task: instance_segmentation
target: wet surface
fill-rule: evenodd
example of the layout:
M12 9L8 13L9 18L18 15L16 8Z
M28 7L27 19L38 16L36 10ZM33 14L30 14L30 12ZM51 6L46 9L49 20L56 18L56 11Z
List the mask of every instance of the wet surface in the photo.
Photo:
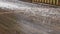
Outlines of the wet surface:
M53 7L40 5L29 3L23 2L19 2L15 3L17 2L13 3L12 2L10 3L5 2L6 5L7 3L7 5L3 7L1 3L0 4L1 4L0 9L1 7L0 12L0 34L60 34L60 8L56 7ZM12 6L16 6L16 8L14 7ZM5 3L3 2L2 2L3 4ZM7 7L8 7L8 8L7 9ZM14 9L11 9L12 8Z

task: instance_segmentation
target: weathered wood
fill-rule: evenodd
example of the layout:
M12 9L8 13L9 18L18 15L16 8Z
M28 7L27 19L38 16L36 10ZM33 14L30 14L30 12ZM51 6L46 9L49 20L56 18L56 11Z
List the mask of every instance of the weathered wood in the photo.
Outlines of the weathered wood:
M44 6L43 5L41 6L41 5L37 5L37 4L24 3L24 2L22 2L20 3L21 5L18 4L17 5L15 3L13 3L15 5L19 7L18 9L15 9L13 10L10 8L3 7L3 8L6 8L6 9L0 9L0 34L60 34L60 8L53 8L54 7ZM23 5L23 7L21 5ZM9 9L8 11L7 9ZM22 4L21 4L22 3ZM13 6L13 5L12 5ZM21 7L20 6L21 6ZM22 7L22 8L21 8Z

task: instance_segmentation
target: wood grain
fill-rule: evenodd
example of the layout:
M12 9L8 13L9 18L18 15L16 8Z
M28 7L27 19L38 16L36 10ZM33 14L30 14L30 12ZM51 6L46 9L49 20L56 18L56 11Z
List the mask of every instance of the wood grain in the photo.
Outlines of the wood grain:
M17 9L17 10L5 10L5 9L0 9L0 34L60 34L60 8L53 8L53 7L49 7L47 8L46 6L42 7L40 6L40 7L37 7L39 5L35 6L34 4L33 6L35 6L35 7L31 7L31 6L29 6L29 4L27 4L25 7L27 8L22 10L22 11L21 8L19 10ZM28 6L28 8L26 6ZM31 5L31 4L30 5Z

